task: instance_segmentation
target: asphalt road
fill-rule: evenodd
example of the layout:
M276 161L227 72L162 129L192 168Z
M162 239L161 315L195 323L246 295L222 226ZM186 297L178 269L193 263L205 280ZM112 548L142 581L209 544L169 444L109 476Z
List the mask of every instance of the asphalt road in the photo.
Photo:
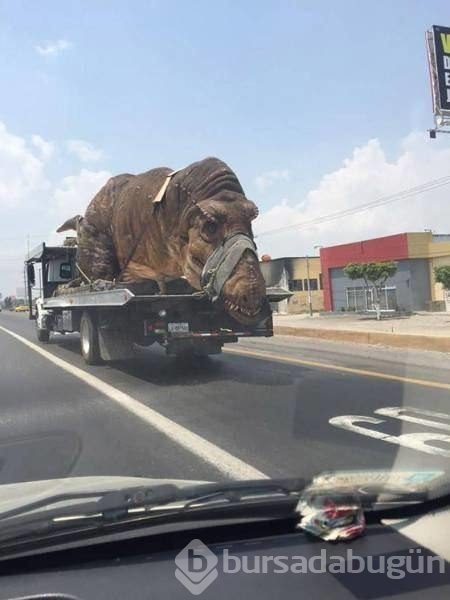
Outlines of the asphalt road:
M230 478L258 472L270 477L298 476L310 477L324 470L389 468L402 469L442 469L450 473L450 362L447 356L284 337L242 341L223 354L194 365L167 357L161 348L142 349L134 361L108 366L86 367L79 354L79 340L76 335L54 336L49 345L36 343L33 324L26 315L2 312L0 318L0 483L78 475L121 475L210 480ZM409 409L404 413L385 410L391 408ZM49 354L38 354L36 346ZM56 365L52 357L65 361Z

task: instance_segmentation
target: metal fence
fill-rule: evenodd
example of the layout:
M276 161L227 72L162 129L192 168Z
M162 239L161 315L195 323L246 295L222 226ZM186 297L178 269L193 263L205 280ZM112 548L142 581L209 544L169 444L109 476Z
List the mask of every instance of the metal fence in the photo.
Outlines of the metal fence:
M361 312L375 309L374 304L374 292L373 288L368 288L362 286L358 287L352 287L346 288L346 296L347 310L358 312ZM397 301L396 286L385 286L380 291L380 306L381 310L397 310L398 308Z

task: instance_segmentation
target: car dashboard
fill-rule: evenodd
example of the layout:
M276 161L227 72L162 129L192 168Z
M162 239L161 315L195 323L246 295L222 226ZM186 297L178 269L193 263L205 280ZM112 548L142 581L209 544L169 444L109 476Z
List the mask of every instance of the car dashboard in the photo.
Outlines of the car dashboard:
M313 538L303 532L272 531L268 526L208 529L122 541L16 559L0 563L0 600L94 600L170 598L175 600L200 595L205 599L256 598L260 600L287 597L311 599L319 598L372 600L397 597L408 600L439 599L450 595L450 565L442 559L438 562L433 552L405 535L393 526L384 524L369 525L364 536L347 543L329 543ZM185 582L192 582L192 577L185 577L186 563L176 562L179 552L194 539L201 540L211 551L213 568L204 567L210 579L201 575L189 590ZM407 560L422 557L425 564L434 557L433 572L407 572ZM334 573L330 565L345 564L346 568ZM383 572L368 572L369 558L372 571L384 564ZM197 587L203 581L204 590ZM175 573L182 570L181 577Z

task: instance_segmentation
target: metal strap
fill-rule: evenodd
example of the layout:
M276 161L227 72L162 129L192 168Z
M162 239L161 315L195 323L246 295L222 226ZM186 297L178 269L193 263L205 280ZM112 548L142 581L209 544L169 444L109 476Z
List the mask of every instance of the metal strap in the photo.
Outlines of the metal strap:
M224 285L231 275L235 267L246 250L249 250L256 255L256 247L249 235L242 233L235 233L223 241L221 245L217 247L207 260L204 266L201 277L201 283L203 289L213 301L218 299Z
M168 174L163 184L155 197L152 201L153 204L158 204L162 202L165 196L168 186L170 183L172 177L182 169L180 169L172 172Z

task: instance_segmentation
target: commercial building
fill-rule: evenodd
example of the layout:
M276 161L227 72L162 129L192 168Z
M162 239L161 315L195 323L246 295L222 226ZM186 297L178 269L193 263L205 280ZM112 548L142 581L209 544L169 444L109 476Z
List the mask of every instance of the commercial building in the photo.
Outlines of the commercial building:
M445 310L444 292L442 286L434 281L434 266L446 264L450 266L450 235L436 235L430 232L419 232L394 235L347 244L321 248L320 253L323 283L324 307L326 311L357 310L366 310L372 308L372 292L365 289L363 282L351 280L346 276L343 269L349 262L358 263L385 261L396 261L398 265L397 273L386 282L381 299L382 308L410 311L417 310Z
M261 262L261 267L263 275L268 286L280 286L293 292L292 297L273 306L274 310L283 313L300 313L309 311L309 294L311 298L312 310L319 311L323 310L323 289L320 259L317 255L313 257L291 257L272 259Z

